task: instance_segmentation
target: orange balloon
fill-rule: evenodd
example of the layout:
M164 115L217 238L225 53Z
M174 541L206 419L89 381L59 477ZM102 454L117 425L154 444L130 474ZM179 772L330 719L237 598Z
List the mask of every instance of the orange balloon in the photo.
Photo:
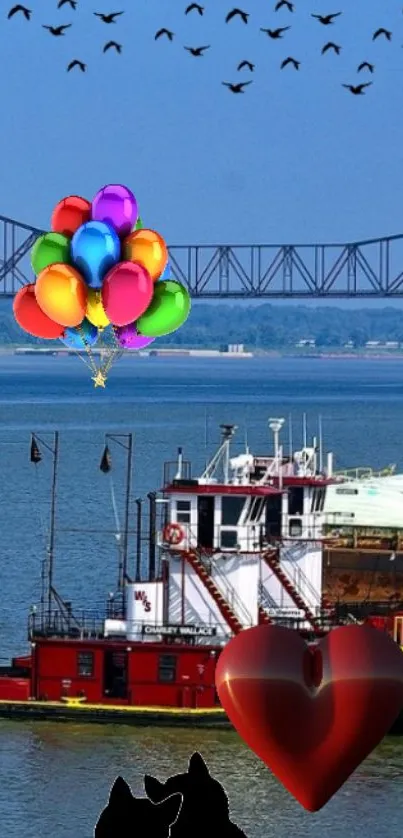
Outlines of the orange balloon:
M122 259L140 264L147 270L153 281L158 280L162 273L168 260L168 249L162 237L155 231L148 229L140 229L132 232L124 239L122 247Z
M43 312L55 322L67 327L76 327L82 322L85 316L87 301L87 286L80 273L70 266L62 263L56 263L45 268L37 277L35 285L35 291L36 299Z

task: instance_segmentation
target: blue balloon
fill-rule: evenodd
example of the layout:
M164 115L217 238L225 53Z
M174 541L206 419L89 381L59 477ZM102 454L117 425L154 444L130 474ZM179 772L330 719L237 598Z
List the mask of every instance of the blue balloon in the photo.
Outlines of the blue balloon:
M158 281L168 280L172 279L172 274L170 264L168 261L163 272Z
M75 349L84 349L95 344L98 338L98 329L85 318L79 326L72 328L66 328L62 337L61 340L68 348Z
M121 246L118 234L108 225L102 222L89 221L77 229L71 240L71 256L74 267L80 272L90 288L99 290L102 286L103 280L108 271L120 260Z

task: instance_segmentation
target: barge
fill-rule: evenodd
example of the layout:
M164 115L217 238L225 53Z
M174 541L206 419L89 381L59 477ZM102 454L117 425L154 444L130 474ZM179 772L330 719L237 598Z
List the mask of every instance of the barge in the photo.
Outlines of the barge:
M57 463L59 454L59 433L55 432L52 445L45 444L53 459L49 547L44 566L41 602L31 607L28 624L29 653L13 659L9 667L0 667L0 717L146 725L231 727L220 705L214 679L216 663L227 642L244 629L260 624L278 624L291 628L312 643L336 627L354 622L368 623L389 634L403 648L403 608L398 587L386 601L369 598L359 601L333 595L326 582L330 556L350 550L359 558L361 553L387 556L391 564L403 548L403 533L399 526L403 509L403 476L391 474L334 474L332 453L324 454L315 437L309 447L304 436L302 448L285 455L280 440L284 419L269 419L273 440L273 453L255 456L247 449L233 457L231 448L236 426L221 425L221 442L200 476L192 477L191 466L179 448L176 461L165 463L162 490L149 493L147 514L148 572L140 564L144 528L142 503L131 498L133 435L107 435L99 469L106 475L112 470L111 445L114 441L127 451L125 526L115 594L108 597L103 614L75 611L71 602L63 598L54 586ZM30 458L34 468L40 467L44 442L36 433L31 438ZM133 568L129 560L128 530L135 513L137 553ZM403 727L399 719L395 731Z

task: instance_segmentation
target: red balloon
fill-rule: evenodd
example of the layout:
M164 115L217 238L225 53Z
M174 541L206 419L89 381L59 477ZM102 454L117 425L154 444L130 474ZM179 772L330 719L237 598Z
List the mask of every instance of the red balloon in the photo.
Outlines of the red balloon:
M114 266L108 273L103 282L101 294L103 307L108 318L113 325L122 327L137 320L146 310L150 304L154 291L154 283L149 273L142 265L127 261L123 261Z
M38 305L35 294L35 284L30 284L20 289L15 296L13 302L13 310L15 319L20 327L25 331L35 337L45 339L56 339L62 336L65 327L56 323L47 316Z
M398 645L387 635L369 626L347 626L331 630L325 638L310 648L295 630L277 626L261 625L243 631L228 643L221 654L216 669L216 686L221 703L229 718L243 740L270 769L293 796L309 811L319 811L390 730L403 706L403 655Z
M91 219L91 203L79 196L70 196L61 200L56 206L53 212L51 220L51 231L60 233L66 236L72 236L79 227Z

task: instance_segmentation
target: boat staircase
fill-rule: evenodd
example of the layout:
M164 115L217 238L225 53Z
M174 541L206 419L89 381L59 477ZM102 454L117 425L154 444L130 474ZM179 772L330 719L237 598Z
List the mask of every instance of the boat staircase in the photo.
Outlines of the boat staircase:
M266 609L265 602L269 608L274 606L276 603L272 603L270 599L262 582L259 582L259 594L258 615L259 625L264 624L272 624L273 620L269 614Z
M245 627L252 627L255 623L245 607L235 589L228 581L223 573L214 566L214 577L222 584L217 584L212 576L212 565L213 561L210 555L198 549L182 551L182 555L192 568L216 604L222 616L234 635L239 634Z
M284 570L279 558L279 552L277 548L272 548L262 552L262 558L288 594L294 603L296 607L304 613L307 621L311 626L314 632L323 635L323 628L321 624L321 620L317 618L311 609L307 604L295 584Z
M265 609L261 604L259 604L258 609L258 611L259 625L264 624L271 624L273 621Z

